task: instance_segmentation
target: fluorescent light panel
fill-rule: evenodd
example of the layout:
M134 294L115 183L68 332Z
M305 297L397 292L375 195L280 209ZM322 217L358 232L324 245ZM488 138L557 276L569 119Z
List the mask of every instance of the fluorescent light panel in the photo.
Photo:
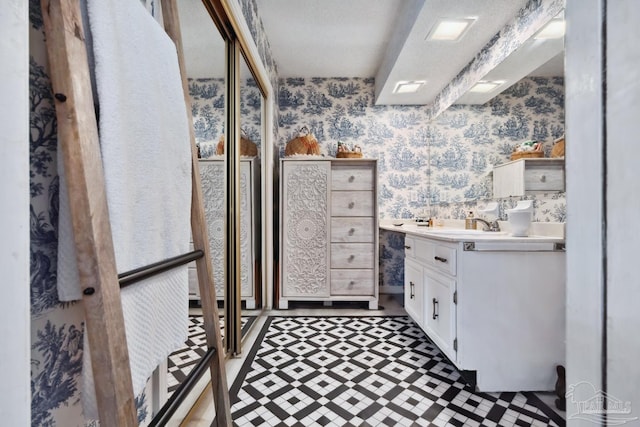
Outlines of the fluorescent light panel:
M504 83L504 81L480 81L468 91L476 93L487 93L492 91Z
M400 94L405 93L414 93L418 91L421 86L426 82L424 81L398 81L392 93Z
M440 19L436 24L427 37L427 40L446 41L457 41L461 39L473 22L475 22L476 18L462 18L460 19Z
M565 33L566 22L561 19L555 19L550 21L547 25L534 36L535 39L554 39L563 37Z

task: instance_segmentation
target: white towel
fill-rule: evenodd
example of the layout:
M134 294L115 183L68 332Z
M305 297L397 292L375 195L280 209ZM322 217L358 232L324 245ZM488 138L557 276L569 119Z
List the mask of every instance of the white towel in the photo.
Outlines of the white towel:
M118 273L188 252L190 232L191 178L191 156L187 116L175 45L138 0L88 0L100 113L99 130L108 204ZM188 304L188 275L186 266L146 280L124 289L121 293L134 390L137 396L144 388L147 380L157 365L184 342L187 336ZM60 220L59 237L58 290L61 301L81 298L68 210L68 196L62 190ZM97 418L97 409L88 346L85 338L85 357L83 369L83 404L86 418Z

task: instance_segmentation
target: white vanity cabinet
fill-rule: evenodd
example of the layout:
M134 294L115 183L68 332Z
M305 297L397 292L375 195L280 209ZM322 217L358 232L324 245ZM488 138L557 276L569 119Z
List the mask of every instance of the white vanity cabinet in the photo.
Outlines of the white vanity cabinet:
M425 237L408 234L405 240L405 308L408 314L440 349L480 391L488 392L553 390L556 380L555 365L564 364L564 316L565 310L564 251L554 243L532 243L494 240L470 241Z
M369 301L369 308L377 308L378 292L378 227L377 218L376 161L367 159L289 159L281 159L280 249L281 271L279 308L288 308L288 301L302 300L323 301Z
M524 196L527 192L534 191L545 191L549 192L558 191L564 191L565 187L564 168L564 160L552 158L524 158L498 165L493 168L493 198L501 198L513 196Z
M247 309L255 309L258 290L254 273L256 266L258 248L256 237L259 232L258 223L259 213L258 209L259 203L256 197L259 193L259 158L252 157L240 159L240 240L241 286L241 298L245 303ZM224 191L224 159L200 159L199 165L202 187L205 215L210 246L217 300L224 300L224 222L225 218ZM189 272L189 283L190 299L200 300L199 290L195 267L192 262Z

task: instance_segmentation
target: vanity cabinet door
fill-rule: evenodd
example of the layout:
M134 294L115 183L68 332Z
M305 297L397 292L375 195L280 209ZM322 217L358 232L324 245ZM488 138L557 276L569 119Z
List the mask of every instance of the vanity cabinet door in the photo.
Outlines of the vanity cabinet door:
M455 279L441 275L425 267L423 279L425 291L423 303L424 305L424 326L429 336L440 349L452 360L456 361L456 352L454 348L454 340L456 337L456 305L454 301L454 293L456 290L456 283Z
M410 317L421 327L423 327L423 300L424 298L423 293L424 288L423 277L423 267L418 263L412 259L405 259L405 269L404 300L405 310Z
M308 298L330 296L329 277L329 222L330 218L329 203L329 194L331 170L331 163L327 161L282 161L282 222L281 226L282 240L282 297L294 299L298 297Z

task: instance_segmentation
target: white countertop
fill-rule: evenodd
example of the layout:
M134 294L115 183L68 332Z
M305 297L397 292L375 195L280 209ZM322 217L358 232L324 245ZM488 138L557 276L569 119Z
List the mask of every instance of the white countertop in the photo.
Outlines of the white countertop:
M531 235L527 237L514 237L507 231L493 232L478 230L467 230L461 227L451 226L456 224L446 224L442 227L435 226L431 227L424 226L425 223L417 223L410 220L406 222L399 220L381 220L379 226L380 229L412 235L431 238L451 242L490 242L521 243L564 243L564 239L561 234L555 235Z

